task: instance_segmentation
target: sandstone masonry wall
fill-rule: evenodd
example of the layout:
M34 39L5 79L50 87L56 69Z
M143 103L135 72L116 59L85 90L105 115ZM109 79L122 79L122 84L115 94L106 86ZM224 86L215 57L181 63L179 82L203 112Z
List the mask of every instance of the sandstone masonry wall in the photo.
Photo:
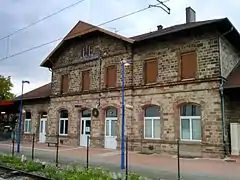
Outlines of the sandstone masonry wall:
M70 144L79 145L81 110L85 108L91 108L95 107L100 97L100 114L98 118L92 118L91 133L91 145L94 147L104 147L105 111L107 107L112 106L118 108L118 149L120 145L121 121L121 94L120 90L121 82L121 71L120 60L123 58L129 58L133 59L132 66L126 67L125 72L125 84L126 86L125 103L133 106L133 109L126 109L126 133L129 137L131 142L129 146L130 150L143 150L148 151L151 144L154 148L153 151L160 152L176 153L176 140L179 136L179 106L183 103L189 102L197 104L201 106L202 127L202 142L181 142L181 152L198 156L217 156L222 155L222 137L221 118L219 91L219 82L217 78L220 74L219 51L218 37L217 33L203 33L200 35L193 35L191 34L187 37L179 37L169 41L151 41L135 47L131 49L130 45L106 35L102 35L74 41L63 49L64 52L57 57L53 68L52 85L52 95L48 115L48 137L55 136L58 131L59 125L59 111L62 109L67 109L69 113L69 131L68 136L60 137L64 144ZM163 128L161 132L161 140L147 140L143 139L143 116L144 108L151 104L157 105L160 109ZM196 50L198 62L198 69L196 81L182 82L179 77L179 56L181 52L186 52ZM143 62L149 58L158 58L158 79L157 83L149 85L144 85L143 76ZM81 60L80 55L81 47L90 42L92 44L94 53L100 55L102 62L101 70L99 57L95 60L84 63L72 64L75 59ZM104 83L104 67L113 64L117 64L117 87L110 90L106 89ZM91 70L91 87L89 92L81 92L81 71L87 69ZM65 73L70 73L70 93L65 95L60 95L60 76ZM99 89L99 77L101 71L101 89ZM76 108L75 105L81 105Z
M32 139L32 134L34 133L36 134L35 138L37 142L39 139L39 130L40 116L42 112L48 112L49 105L49 101L45 100L47 101L39 101L41 102L36 101L33 103L24 103L24 100L23 103L23 109L26 111L31 112L32 131L31 133L24 133L24 127L25 115L27 114L23 114L22 125L22 131L23 139L29 141L33 140ZM48 130L47 126L46 128L46 132Z

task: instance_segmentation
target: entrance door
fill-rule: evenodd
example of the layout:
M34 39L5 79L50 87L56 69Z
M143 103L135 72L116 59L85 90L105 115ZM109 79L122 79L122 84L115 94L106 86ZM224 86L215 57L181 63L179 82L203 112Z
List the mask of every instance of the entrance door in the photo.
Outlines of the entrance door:
M46 124L47 118L41 118L40 121L40 125L39 129L40 127L39 132L39 142L41 143L45 143L46 139Z
M89 143L90 145L90 140L91 124L91 110L89 109L87 109L82 111L81 123L80 134L80 146L88 147L87 146L87 139L89 136Z
M110 149L116 149L117 147L117 115L117 109L115 108L109 108L106 110L105 127L105 148Z

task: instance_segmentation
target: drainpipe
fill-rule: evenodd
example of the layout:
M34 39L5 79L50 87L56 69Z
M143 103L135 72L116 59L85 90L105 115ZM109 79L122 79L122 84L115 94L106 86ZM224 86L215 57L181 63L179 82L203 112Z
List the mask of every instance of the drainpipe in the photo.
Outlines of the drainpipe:
M221 114L222 131L223 132L222 134L223 146L224 154L224 158L228 157L227 156L227 152L226 135L225 118L225 107L224 90L224 81L226 81L226 80L222 75L222 67L221 54L221 50L220 43L221 37L222 37L229 33L233 31L234 28L232 26L231 29L220 35L219 35L218 39L219 49L219 53L220 69L220 84L219 88L220 96Z

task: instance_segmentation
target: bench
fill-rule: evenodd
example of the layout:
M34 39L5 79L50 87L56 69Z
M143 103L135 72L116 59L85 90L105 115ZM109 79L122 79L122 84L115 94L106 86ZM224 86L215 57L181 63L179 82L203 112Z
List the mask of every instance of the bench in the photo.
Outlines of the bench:
M57 142L55 141L48 141L46 142L48 145L49 148L50 146L50 144L54 144L56 148L57 144Z

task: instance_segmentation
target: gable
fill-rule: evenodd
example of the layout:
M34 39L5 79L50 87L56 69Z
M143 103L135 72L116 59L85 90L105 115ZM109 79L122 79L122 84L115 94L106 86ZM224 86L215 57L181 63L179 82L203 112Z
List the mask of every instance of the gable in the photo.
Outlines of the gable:
M126 42L131 44L135 41L130 38L127 38L123 36L116 34L106 30L90 24L86 23L82 21L79 21L72 29L64 38L56 47L47 57L41 64L40 66L47 67L52 67L52 63L51 59L54 55L63 45L67 43L67 41L72 40L78 37L83 37L89 34L91 34L95 32L99 32L115 38Z

